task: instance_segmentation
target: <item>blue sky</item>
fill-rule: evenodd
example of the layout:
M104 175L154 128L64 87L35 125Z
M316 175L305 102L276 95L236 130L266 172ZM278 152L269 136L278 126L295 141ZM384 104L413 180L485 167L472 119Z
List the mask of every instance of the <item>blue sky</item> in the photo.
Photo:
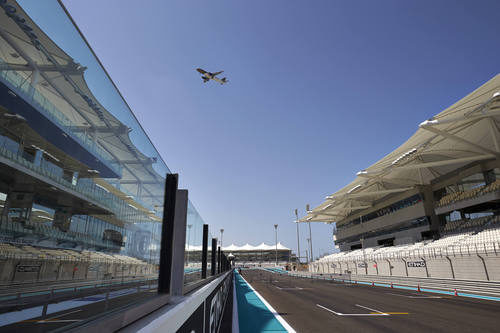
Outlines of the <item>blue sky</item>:
M303 215L306 204L319 205L324 198L352 180L356 172L367 167L397 147L416 131L418 124L460 99L499 72L500 46L498 42L500 2L496 1L292 1L288 0L218 1L158 1L90 0L84 1L64 0L64 3L172 171L179 173L181 186L189 189L191 199L213 231L224 228L224 243L274 243L273 223L279 225L279 240L289 247L297 248L293 209L298 208ZM313 223L314 252L332 251L331 226ZM210 71L224 70L230 82L223 86L211 82L204 85L195 70L198 66ZM301 227L301 249L305 248L306 225Z

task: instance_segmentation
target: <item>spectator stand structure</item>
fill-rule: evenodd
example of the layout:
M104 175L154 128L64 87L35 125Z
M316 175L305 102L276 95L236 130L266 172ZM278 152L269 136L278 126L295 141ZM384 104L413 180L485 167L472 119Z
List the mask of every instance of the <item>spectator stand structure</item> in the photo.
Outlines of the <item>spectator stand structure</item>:
M500 217L500 75L497 75L478 89L445 110L420 124L416 133L397 149L366 169L358 172L354 181L326 198L325 202L308 212L300 221L335 223L333 238L335 245L341 252L322 258L311 265L310 271L392 276L411 276L500 281L499 256L500 231L498 222Z

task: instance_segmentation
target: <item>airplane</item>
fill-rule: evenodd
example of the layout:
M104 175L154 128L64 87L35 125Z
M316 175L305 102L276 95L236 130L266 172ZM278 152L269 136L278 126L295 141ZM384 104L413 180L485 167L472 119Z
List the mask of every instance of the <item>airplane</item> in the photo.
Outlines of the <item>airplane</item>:
M213 80L220 83L221 85L227 83L228 81L225 77L221 79L217 78L216 76L224 72L222 71L220 71L215 73L211 73L204 70L200 68L195 69L201 74L202 74L201 78L202 78L204 83L208 82L209 80Z

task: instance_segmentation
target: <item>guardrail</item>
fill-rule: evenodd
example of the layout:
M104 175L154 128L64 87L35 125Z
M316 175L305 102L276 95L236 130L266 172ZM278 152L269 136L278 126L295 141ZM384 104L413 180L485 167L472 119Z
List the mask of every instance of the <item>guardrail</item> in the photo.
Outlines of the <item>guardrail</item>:
M451 294L460 295L460 293L470 293L488 296L500 297L500 282L465 280L444 279L426 278L402 277L389 276L391 277L368 275L340 274L321 274L289 272L283 273L274 272L280 274L285 274L293 277L306 278L320 280L328 280L332 281L354 283L361 282L366 284L379 285L389 287L400 286L416 288L416 289L425 288L447 291Z

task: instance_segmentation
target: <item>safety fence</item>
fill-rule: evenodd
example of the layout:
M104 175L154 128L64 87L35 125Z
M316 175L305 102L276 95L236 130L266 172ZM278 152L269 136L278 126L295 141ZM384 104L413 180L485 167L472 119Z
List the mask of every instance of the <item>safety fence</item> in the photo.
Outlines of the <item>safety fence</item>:
M421 291L440 292L446 294L460 296L471 296L480 298L500 301L500 282L444 279L398 277L394 276L390 277L367 275L341 274L320 274L304 272L290 272L282 271L275 273L297 278L305 278L315 280L320 280L377 286L401 289L407 289Z

